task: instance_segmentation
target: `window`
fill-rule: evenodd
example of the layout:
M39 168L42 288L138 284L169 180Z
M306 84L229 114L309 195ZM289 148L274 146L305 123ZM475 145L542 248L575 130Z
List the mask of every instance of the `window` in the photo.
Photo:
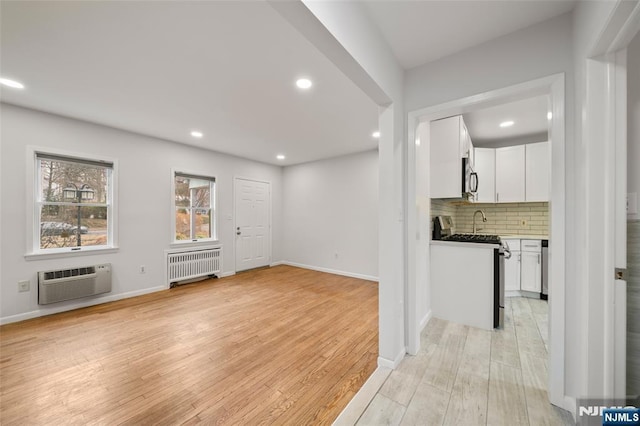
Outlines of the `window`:
M40 153L36 153L37 190L35 200L35 218L34 247L36 252L64 252L80 250L87 247L98 248L113 247L112 226L113 220L112 185L113 163L81 159Z
M217 240L215 213L215 178L174 172L174 191L175 231L174 238L175 242L186 241Z

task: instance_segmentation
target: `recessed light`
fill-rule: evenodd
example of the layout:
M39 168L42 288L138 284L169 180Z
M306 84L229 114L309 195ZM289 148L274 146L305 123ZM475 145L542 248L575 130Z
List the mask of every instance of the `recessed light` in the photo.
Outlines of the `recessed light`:
M281 154L279 154L275 157L279 160L284 160L286 158L285 155Z
M302 79L298 79L296 82L297 87L301 89L309 89L312 85L312 84L311 80L304 78L300 78Z
M372 133L372 137L375 138L379 138L380 136L380 132L378 131L376 131Z
M195 131L191 131L191 136L197 138L201 138L203 137L203 133L199 131L193 130Z
M13 88L20 89L24 89L25 86L21 83L13 80L4 78L0 78L0 84Z
M514 125L514 121L507 121L500 123L499 127L500 126L502 128L510 127Z
M550 120L552 119L553 115L551 111L550 110L547 114L547 119Z

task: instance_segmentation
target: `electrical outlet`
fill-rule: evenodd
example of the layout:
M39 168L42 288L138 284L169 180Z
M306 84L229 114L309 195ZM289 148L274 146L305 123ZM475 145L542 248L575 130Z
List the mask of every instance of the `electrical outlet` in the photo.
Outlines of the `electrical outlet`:
M140 274L145 274L146 272L146 267L145 265L141 265L139 269Z
M28 280L23 280L18 282L18 286L19 292L26 292L30 291L30 281Z

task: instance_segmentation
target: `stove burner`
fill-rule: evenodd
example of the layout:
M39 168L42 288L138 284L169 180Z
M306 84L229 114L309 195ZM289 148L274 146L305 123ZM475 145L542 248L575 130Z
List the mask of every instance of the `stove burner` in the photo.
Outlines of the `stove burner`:
M453 234L453 235L442 237L442 241L465 242L479 243L490 244L501 244L501 240L499 236L495 235L471 234Z

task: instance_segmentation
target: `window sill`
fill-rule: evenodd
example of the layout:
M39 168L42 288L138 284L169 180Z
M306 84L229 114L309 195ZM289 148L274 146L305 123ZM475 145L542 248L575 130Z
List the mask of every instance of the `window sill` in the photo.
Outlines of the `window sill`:
M119 251L119 248L117 247L93 248L87 247L80 250L72 251L65 251L48 253L44 252L27 253L24 256L27 261L38 260L54 259L59 258L68 258L80 256L115 253Z
M199 241L184 240L179 242L173 241L175 242L170 243L170 248L174 249L175 248L195 247L206 246L220 246L220 241L216 239L211 239L209 240L197 240Z

